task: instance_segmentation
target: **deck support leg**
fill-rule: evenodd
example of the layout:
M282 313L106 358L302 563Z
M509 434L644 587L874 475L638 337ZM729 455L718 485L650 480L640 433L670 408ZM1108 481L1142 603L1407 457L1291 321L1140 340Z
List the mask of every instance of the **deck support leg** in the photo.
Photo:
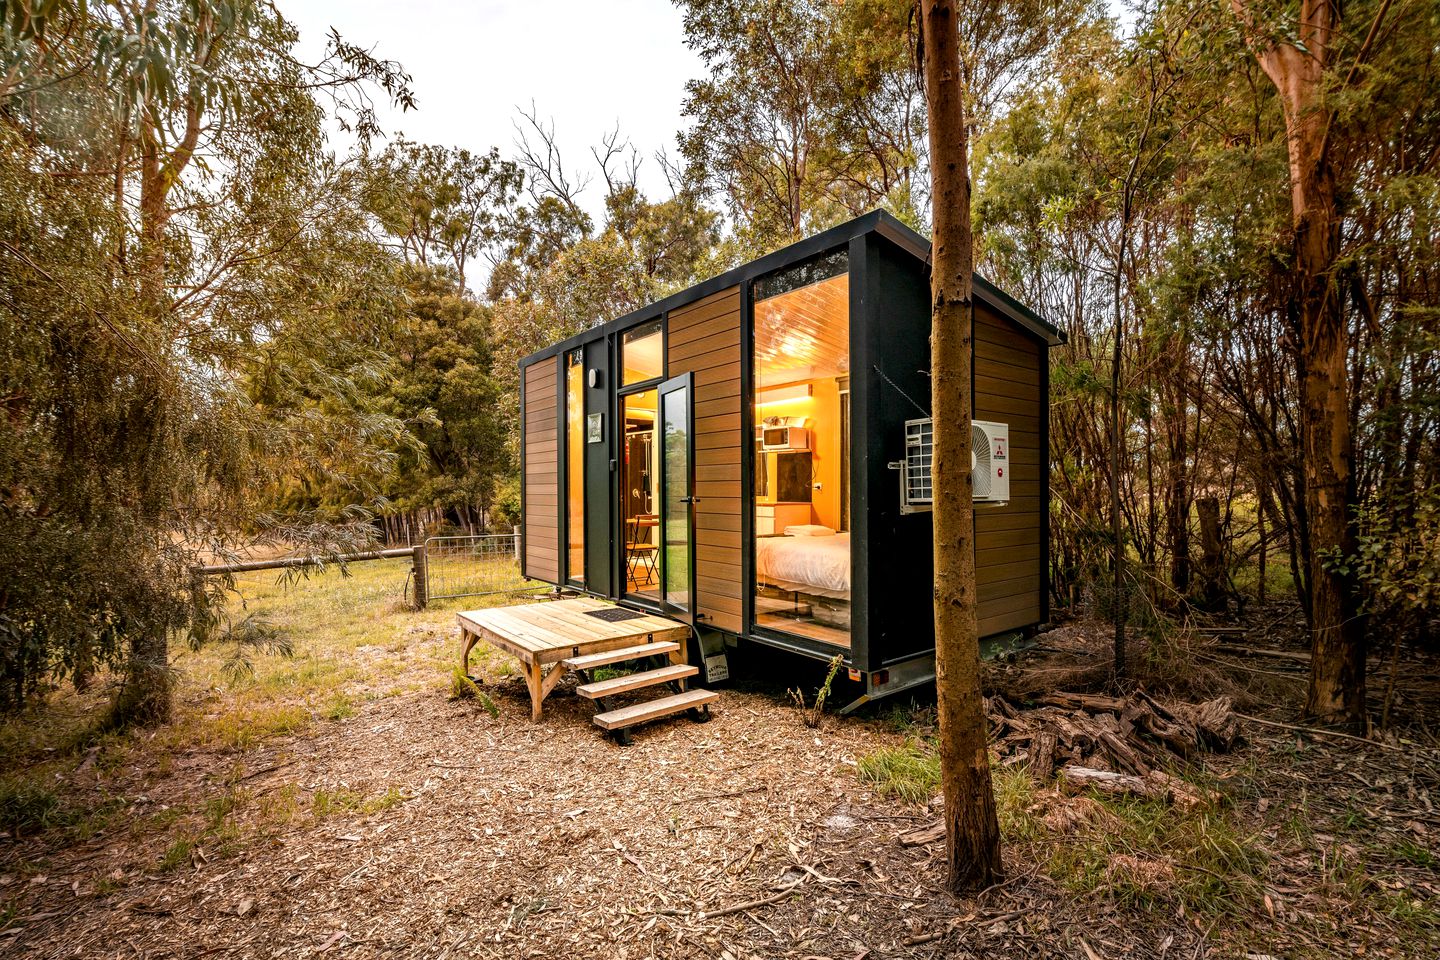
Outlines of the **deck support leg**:
M465 641L461 658L461 665L462 673L469 677L469 660L472 649L480 639L478 635L462 628L462 635Z
M540 665L532 663L523 663L522 666L532 705L532 721L537 722L541 719L543 696L542 687L543 679Z

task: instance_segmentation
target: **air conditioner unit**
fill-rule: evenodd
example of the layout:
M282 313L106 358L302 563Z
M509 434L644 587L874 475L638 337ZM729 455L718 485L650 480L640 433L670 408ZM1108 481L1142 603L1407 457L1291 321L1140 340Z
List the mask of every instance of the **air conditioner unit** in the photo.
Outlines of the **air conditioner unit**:
M1005 503L1009 498L1008 424L983 421L971 421L973 501L984 503ZM934 432L932 419L924 418L905 422L905 459L893 465L901 471L901 514L932 510L934 503L932 477Z
M972 475L973 499L977 502L1001 503L1008 502L1010 489L1008 424L983 421L972 421L971 437L972 443Z

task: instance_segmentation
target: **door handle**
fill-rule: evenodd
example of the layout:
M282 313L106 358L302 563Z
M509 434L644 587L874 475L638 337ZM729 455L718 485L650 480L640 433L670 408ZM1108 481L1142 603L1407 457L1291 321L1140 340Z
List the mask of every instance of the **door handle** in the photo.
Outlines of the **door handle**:
M692 496L682 497L679 502L693 504L697 504L700 502L700 498Z

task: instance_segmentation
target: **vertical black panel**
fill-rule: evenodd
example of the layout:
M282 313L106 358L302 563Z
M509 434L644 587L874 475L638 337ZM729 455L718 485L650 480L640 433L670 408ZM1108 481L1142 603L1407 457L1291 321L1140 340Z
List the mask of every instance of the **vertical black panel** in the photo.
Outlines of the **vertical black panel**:
M904 422L930 415L930 288L926 264L874 233L867 237L865 334L866 352L852 367L852 417L857 425L852 471L856 490L862 482L868 490L862 513L858 502L853 516L868 529L863 552L877 562L869 562L866 585L869 648L867 669L875 670L888 663L934 649L932 516L927 512L900 514L900 475L888 465L904 458Z
M882 623L870 606L872 568L870 561L871 546L877 542L871 518L871 503L881 489L871 471L873 403L867 373L873 362L878 343L873 331L875 321L874 312L881 299L873 294L876 275L874 260L877 238L871 233L851 239L849 246L849 265L850 437L849 480L851 540L851 663L856 669L868 670L876 647L874 632Z
M612 508L610 459L614 456L611 449L610 398L613 392L608 344L602 336L584 346L586 431L585 436L585 541L586 587L591 592L609 597L614 597L612 571L615 550L611 534L611 512ZM589 417L601 417L600 441L592 443Z

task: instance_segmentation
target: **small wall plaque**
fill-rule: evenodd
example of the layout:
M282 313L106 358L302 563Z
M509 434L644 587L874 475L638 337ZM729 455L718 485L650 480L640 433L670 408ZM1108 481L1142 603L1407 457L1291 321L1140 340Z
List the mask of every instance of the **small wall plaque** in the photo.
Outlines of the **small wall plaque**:
M587 415L587 443L598 443L603 442L603 413L592 413Z

